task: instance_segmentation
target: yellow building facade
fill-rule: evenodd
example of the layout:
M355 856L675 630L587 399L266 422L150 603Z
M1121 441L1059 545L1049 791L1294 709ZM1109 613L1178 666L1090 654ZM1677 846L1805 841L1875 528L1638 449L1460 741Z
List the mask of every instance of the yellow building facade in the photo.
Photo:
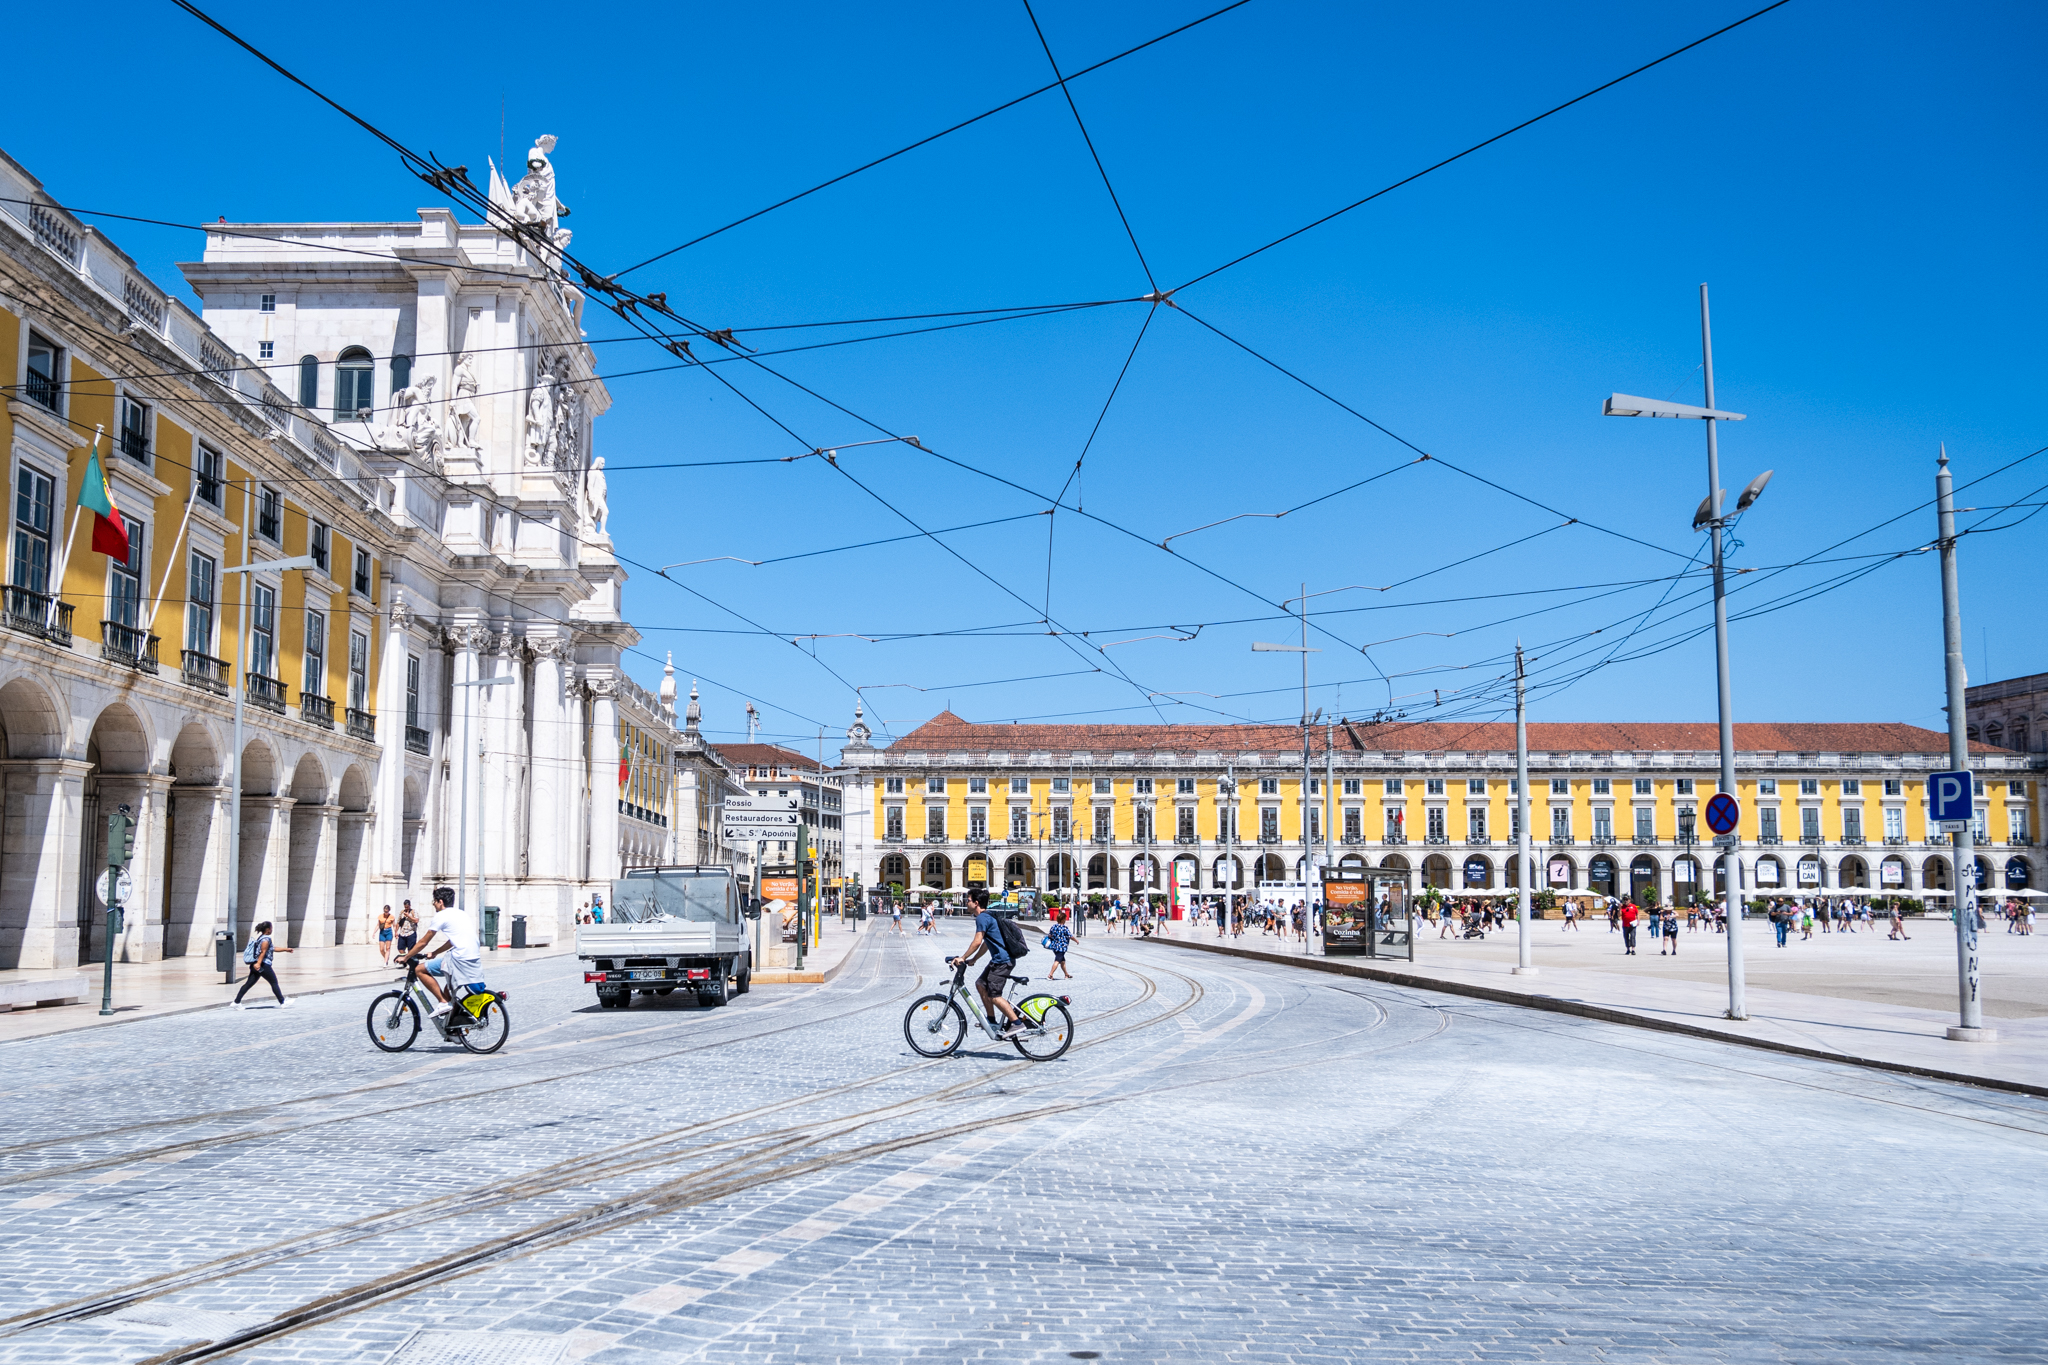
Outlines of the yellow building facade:
M1407 869L1415 886L1493 890L1515 885L1516 799L1512 726L1333 726L1311 730L1306 776L1300 730L1287 727L1056 726L975 725L945 713L886 748L850 745L844 758L871 786L869 883L952 891L974 883L1117 892L1162 889L1170 879L1195 894L1298 879L1319 862ZM1955 885L1947 838L1928 827L1925 774L1946 766L1946 736L1905 725L1737 725L1742 886L1746 893L1848 890L1938 895ZM1529 804L1534 885L1611 894L1712 895L1718 855L1700 812L1717 789L1718 741L1713 725L1532 724ZM2027 756L1980 748L1977 874L1986 889L2019 889L2037 884L2042 785Z

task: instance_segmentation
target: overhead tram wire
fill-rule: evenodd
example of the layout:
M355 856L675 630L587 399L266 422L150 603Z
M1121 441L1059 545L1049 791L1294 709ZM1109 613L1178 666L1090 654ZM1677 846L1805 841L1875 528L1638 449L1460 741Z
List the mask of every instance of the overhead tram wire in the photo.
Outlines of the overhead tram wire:
M1158 36L1081 69L1062 79L1031 91L822 182L641 261L617 273L612 279L620 278L818 192L1051 91L1062 88L1066 81L1076 80L1197 27L1247 4L1250 0L1237 0Z
M1260 255L1333 220L1530 127L1728 33L1788 4L1791 0L1776 0L1768 5L1471 146L1194 277L1168 293L1174 295Z

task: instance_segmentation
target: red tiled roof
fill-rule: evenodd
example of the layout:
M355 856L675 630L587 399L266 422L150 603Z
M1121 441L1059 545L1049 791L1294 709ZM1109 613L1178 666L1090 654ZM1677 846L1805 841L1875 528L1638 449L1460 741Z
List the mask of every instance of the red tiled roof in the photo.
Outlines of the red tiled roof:
M734 744L715 744L710 746L730 763L743 768L764 767L773 768L787 766L807 772L823 771L823 766L816 759L776 745L755 743L738 743Z
M1110 754L1120 752L1299 753L1300 728L1282 725L1216 725L976 724L946 710L899 739L889 748L901 752L996 751ZM1937 754L1947 751L1946 734L1899 722L1753 722L1735 724L1735 746L1741 752ZM1714 722L1532 722L1529 726L1529 749L1542 752L1717 751L1718 727ZM1510 722L1396 722L1376 726L1339 723L1335 732L1335 752L1513 752L1514 728ZM1322 753L1326 732L1319 727L1311 733L1312 751ZM1999 753L1996 747L1977 743L1972 751Z

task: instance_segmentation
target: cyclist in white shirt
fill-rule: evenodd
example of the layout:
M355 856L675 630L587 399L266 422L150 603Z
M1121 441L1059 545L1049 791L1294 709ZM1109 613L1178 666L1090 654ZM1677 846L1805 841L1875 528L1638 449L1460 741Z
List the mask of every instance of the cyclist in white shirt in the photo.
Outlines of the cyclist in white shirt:
M472 927L455 911L455 892L446 886L434 888L433 907L422 942L408 957L408 961L427 959L429 964L419 978L440 1003L434 1012L436 1016L447 1013L451 1006L451 996L455 988L480 986L483 981L480 958Z

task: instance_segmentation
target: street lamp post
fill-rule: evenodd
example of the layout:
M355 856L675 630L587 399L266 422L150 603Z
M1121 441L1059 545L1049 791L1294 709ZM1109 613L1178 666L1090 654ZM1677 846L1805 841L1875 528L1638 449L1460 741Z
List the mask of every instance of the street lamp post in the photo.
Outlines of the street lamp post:
M459 801L457 888L466 884L468 794L470 786L468 768L472 758L469 741L471 702L466 690L492 687L516 681L516 674L508 673L455 683L453 687L465 690L461 745L464 763ZM477 764L479 818L477 898L473 909L476 918L479 948L483 946L483 899L485 874L482 853L481 786L481 762ZM482 743L479 737L479 758Z
M249 660L252 632L253 582L244 580L241 608L242 621L236 666L241 676L233 694L233 734L232 795L234 810L229 826L227 918L231 940L238 933L239 909L241 801L243 781L244 705L250 671ZM224 573L245 575L260 572L312 568L316 562L309 554L228 567Z
M1234 765L1227 763L1225 776L1218 784L1219 819L1225 884L1222 889L1222 911L1219 919L1220 937L1228 940L1234 915L1234 893L1240 881L1234 849L1235 826L1238 814L1237 787L1234 775Z
M1301 782L1299 794L1299 832L1303 850L1302 871L1304 890L1305 931L1311 927L1306 922L1311 915L1306 896L1307 875L1311 856L1311 845L1309 839L1309 790L1311 779L1311 759L1309 731L1311 720L1308 705L1308 654L1322 651L1307 646L1306 602L1308 597L1305 582L1299 599L1302 643L1297 645L1262 642L1254 642L1251 647L1254 652L1294 652L1302 655L1301 770Z
M1711 536L1720 762L1719 791L1737 800L1724 567L1724 529L1759 498L1772 473L1767 470L1743 490L1733 514L1724 516L1718 458L1717 421L1744 420L1745 414L1716 409L1708 287L1700 285L1700 301L1705 407L1698 407L1613 393L1604 405L1604 415L1662 417L1703 420L1706 431L1708 490L1694 518L1694 529L1706 528ZM1715 841L1722 847L1721 866L1723 882L1722 912L1728 940L1729 1019L1748 1019L1742 950L1738 851L1739 827Z
M1514 974L1535 975L1539 970L1533 963L1530 935L1531 887L1533 868L1530 846L1525 677L1523 653L1519 640L1516 649L1516 825L1518 964L1513 970Z

